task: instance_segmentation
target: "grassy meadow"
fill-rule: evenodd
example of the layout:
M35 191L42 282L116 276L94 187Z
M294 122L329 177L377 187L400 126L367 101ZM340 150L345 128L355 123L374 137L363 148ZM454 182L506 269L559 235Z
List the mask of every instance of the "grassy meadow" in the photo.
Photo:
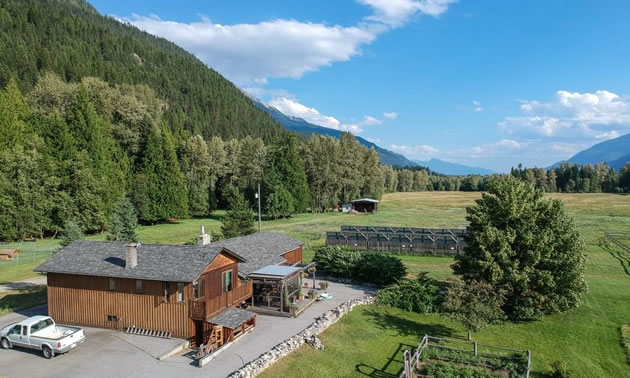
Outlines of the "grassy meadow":
M569 313L550 316L534 321L492 326L475 333L473 337L479 342L532 350L533 376L544 376L552 361L564 360L576 376L593 377L613 377L630 376L630 367L621 337L621 327L630 322L630 256L603 240L604 232L627 233L630 228L630 196L606 194L550 194L549 197L563 200L576 222L587 244L587 279L589 290L580 308ZM402 370L402 351L416 346L424 334L464 337L466 332L461 326L438 315L422 315L385 307L365 306L348 315L321 335L326 350L320 352L305 346L265 371L264 377L304 377L355 376L394 377ZM282 231L305 242L305 260L311 260L316 247L324 245L325 232L338 230L341 225L380 225L449 228L465 227L465 208L473 204L479 193L448 192L390 193L384 196L376 215L353 215L340 213L302 214L288 219L263 221L263 231ZM208 218L183 220L179 223L138 227L141 242L179 244L195 238L203 224L209 230L219 230L222 211ZM420 272L429 272L429 276L443 282L453 278L451 268L453 258L410 256L400 256L407 267L409 276L415 276ZM38 261L7 269L7 264L0 265L0 282L33 276L31 270ZM13 243L9 247L43 251L56 248L57 241L43 240L35 242ZM105 235L93 235L89 239L103 239Z

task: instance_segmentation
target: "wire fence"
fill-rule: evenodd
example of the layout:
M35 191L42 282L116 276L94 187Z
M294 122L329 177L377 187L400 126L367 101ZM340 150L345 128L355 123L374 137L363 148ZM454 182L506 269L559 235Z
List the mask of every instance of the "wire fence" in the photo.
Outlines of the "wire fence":
M53 252L51 249L46 251L31 251L21 252L16 256L9 260L0 260L0 269L9 269L18 265L31 264L35 264L39 262L43 262L52 256Z

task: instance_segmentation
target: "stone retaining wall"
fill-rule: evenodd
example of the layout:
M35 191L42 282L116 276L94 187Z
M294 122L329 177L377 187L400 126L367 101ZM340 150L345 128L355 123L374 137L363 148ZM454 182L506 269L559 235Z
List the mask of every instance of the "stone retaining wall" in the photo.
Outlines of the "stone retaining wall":
M342 317L358 305L375 304L376 297L372 295L367 295L363 297L350 300L324 313L305 329L292 337L278 344L269 350L231 374L229 378L248 378L256 376L277 361L306 343L317 349L325 349L317 335L330 326L334 324Z

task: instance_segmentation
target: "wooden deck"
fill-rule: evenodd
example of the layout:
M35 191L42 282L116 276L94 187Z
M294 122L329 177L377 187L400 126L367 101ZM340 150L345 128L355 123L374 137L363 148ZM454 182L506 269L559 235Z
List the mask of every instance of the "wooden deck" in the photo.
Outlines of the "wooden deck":
M199 300L191 301L191 308L190 313L192 318L196 320L206 320L227 308L241 304L245 300L249 298L253 295L253 281L248 281L243 284L224 294L208 300Z

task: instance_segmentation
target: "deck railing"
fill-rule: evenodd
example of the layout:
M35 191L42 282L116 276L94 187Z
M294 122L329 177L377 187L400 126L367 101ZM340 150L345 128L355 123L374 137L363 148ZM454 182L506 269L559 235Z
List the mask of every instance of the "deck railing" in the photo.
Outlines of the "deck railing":
M206 300L201 300L193 301L191 307L191 318L204 320L215 315L224 309L239 304L246 299L252 296L253 292L253 283L250 279L250 281L241 282L240 286L234 288L230 291L222 295Z

